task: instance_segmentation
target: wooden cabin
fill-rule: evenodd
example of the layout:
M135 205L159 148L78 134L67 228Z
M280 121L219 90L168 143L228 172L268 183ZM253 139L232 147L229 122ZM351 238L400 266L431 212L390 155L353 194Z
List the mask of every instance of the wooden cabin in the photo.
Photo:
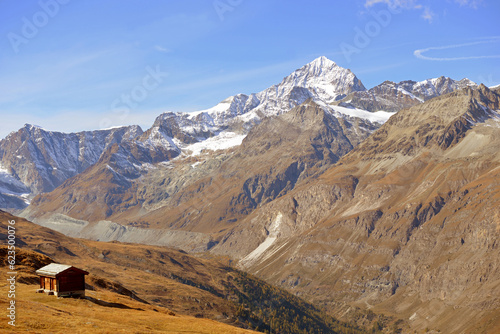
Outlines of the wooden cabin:
M69 265L53 263L39 269L35 272L40 276L40 288L37 292L44 292L51 295L62 296L85 297L85 275L89 274L88 272Z

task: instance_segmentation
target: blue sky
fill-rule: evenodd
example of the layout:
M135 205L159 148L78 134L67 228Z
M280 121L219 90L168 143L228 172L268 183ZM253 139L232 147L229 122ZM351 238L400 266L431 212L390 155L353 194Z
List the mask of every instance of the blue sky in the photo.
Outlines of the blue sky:
M350 1L306 0L173 0L169 1L109 0L105 1L89 0L0 0L0 138L28 123L36 124L48 129L68 132L139 123L146 130L158 115L165 111L193 111L208 108L233 94L258 92L278 82L294 70L322 55L353 71L368 89L384 81L419 80L445 75L456 79L467 78L490 85L500 84L500 2L495 0L357 0Z

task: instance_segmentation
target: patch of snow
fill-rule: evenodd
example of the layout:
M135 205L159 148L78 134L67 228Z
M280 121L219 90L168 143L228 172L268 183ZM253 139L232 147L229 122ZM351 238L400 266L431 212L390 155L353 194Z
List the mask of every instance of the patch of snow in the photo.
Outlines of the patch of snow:
M397 91L405 95L408 95L411 99L415 99L422 103L425 101L423 99L418 97L404 89L398 86Z
M194 117L203 113L209 114L218 113L226 111L230 108L230 104L234 98L233 96L231 97L226 99L215 106L208 109L193 112L187 113L189 114L188 119L193 119Z
M101 131L110 130L124 128L129 126L125 125L120 125L118 126L113 126L106 128L100 129Z
M26 124L27 127L33 128L37 128L42 130L49 131L45 129L41 126L33 124Z
M394 112L379 111L375 112L370 112L365 110L354 108L349 108L338 106L329 106L334 112L352 117L356 117L367 120L371 122L378 123L385 123L391 116L395 114Z
M178 148L175 144L172 138L168 136L158 127L153 127L149 136L144 142L146 146L167 148L178 149Z
M197 155L201 154L205 150L211 150L213 151L225 149L240 145L246 135L240 135L233 132L225 131L218 134L217 136L211 137L203 141L188 145L183 148L183 150L191 152L191 155Z
M32 194L28 193L23 193L25 194L20 194L19 197L21 197L26 204L29 205L31 201L30 202L29 196Z
M27 190L25 184L16 178L0 163L0 184L3 184L8 186L9 188L17 190L21 190L22 189ZM24 193L22 192L17 192L15 191L2 188L1 190L0 188L0 193L10 194L13 195L19 196Z
M193 168L197 168L195 167L201 163L203 162L199 161L197 162L196 162L193 164L191 164L192 169Z
M140 169L145 170L150 170L157 169L153 164L149 163L143 163L140 167Z

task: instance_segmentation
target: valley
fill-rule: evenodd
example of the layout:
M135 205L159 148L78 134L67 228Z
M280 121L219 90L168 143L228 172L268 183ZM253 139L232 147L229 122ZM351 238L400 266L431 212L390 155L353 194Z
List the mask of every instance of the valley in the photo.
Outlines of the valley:
M252 332L243 328L261 331L289 331L364 333L363 329L355 325L337 321L313 306L285 291L268 284L215 259L205 259L174 249L133 244L95 242L82 239L75 239L0 211L0 234L6 235L7 221L15 221L17 231L16 268L17 272L16 299L18 314L16 329L64 333L76 326L81 333L99 333L113 329L124 330L131 327L140 330L159 333L188 331L200 333L241 333ZM54 261L73 265L88 270L86 298L73 300L36 293L39 280L34 270ZM1 246L0 251L3 255L2 277L7 275L6 256L7 246ZM6 306L8 301L6 295L1 297L0 304ZM1 325L6 332L11 327L4 321Z
M0 141L2 208L23 218L22 248L29 260L40 257L45 261L70 261L92 272L89 283L96 295L147 313L160 306L168 319L175 313L180 324L189 316L221 322L192 322L195 326L236 326L242 329L272 332L407 333L494 333L500 329L500 256L498 244L500 220L500 88L442 77L420 81L386 82L369 89L349 70L322 56L285 77L281 82L255 94L231 96L210 109L189 113L164 112L146 132L136 126L67 135L28 125ZM56 155L62 144L76 149L64 159ZM28 286L21 287L27 303L50 303L28 295ZM25 268L26 282L33 281L34 264ZM240 331L232 327L221 327L213 331Z

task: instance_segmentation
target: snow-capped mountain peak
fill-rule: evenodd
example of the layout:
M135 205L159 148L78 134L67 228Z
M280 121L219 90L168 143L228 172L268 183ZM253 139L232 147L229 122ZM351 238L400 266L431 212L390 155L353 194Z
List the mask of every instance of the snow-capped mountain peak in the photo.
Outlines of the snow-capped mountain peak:
M424 100L437 96L445 94L455 90L462 89L470 86L474 87L478 85L467 78L457 81L445 76L441 76L441 77L429 79L421 81L415 83L413 87L413 91L416 95L420 95Z
M294 73L299 71L303 69L307 69L307 71L311 74L315 76L320 76L326 71L330 71L336 69L343 69L339 66L333 61L323 56L322 56L315 59L311 62L305 65L300 69L294 72Z
M67 179L78 174L98 161L103 151L115 144L130 140L142 134L142 129L136 125L104 130L86 131L75 133L65 133L47 130L39 126L25 124L20 130L10 133L7 137L0 141L0 187L0 204L3 208L16 207L26 202L29 198L21 196L27 194L31 196L43 192L51 191ZM6 188L9 192L1 190ZM7 193L9 197L2 196Z
M408 80L397 83L390 81L386 81L366 91L361 91L355 92L347 97L339 103L340 105L368 110L374 112L380 110L389 111L393 112L416 105L435 97L468 87L477 87L477 84L466 78L458 81L444 76L418 81Z
M262 117L280 115L303 103L308 99L321 103L329 104L353 92L366 90L360 80L349 70L341 67L329 59L323 56L318 58L296 70L286 77L278 84L272 86L258 93L248 95L238 94L225 99L212 108L190 113L182 113L168 112L161 115L155 120L155 126L160 127L165 134L176 140L181 146L190 145L220 135L221 139L226 138L231 134L237 136L246 133L255 123L259 123Z
M310 64L317 64L321 66L323 66L323 64L326 64L328 66L333 65L331 64L335 65L337 64L333 61L324 56L320 56L309 63Z
M302 87L310 90L322 100L328 103L338 100L344 97L348 94L354 91L365 91L366 89L358 78L348 69L343 68L339 66L334 62L323 56L322 56L305 65L291 74L283 80L280 86L285 87L289 89L295 87Z

